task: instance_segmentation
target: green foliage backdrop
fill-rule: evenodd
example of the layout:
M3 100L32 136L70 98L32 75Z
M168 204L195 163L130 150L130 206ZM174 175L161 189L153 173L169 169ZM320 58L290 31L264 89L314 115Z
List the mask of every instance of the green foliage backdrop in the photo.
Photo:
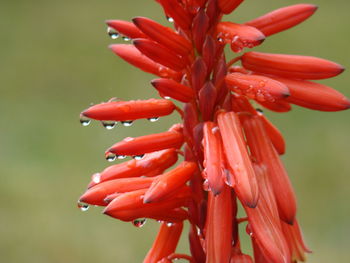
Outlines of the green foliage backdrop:
M78 120L79 112L92 102L97 103L115 97L127 99L146 98L158 96L148 83L152 77L122 62L105 47L113 41L107 37L103 20L112 18L129 19L134 16L147 16L162 22L167 23L155 1L134 0L130 1L114 0L95 1L69 0L54 1L40 0L1 1L0 18L0 83L0 177L0 261L9 263L27 262L44 263L141 262L156 233L157 223L149 222L140 230L130 224L118 222L100 214L100 208L91 208L86 214L77 209L75 202L84 189L91 174L108 166L102 155L107 146L127 136L135 136L165 130L178 117L167 117L154 124L139 120L131 127L118 127L111 131L104 130L100 124L95 122L88 128L81 127ZM309 245L315 252L308 258L311 263L348 262L349 227L350 167L349 157L350 111L337 113L321 113L295 107L292 112L285 114L268 114L285 135L288 147L284 160L291 176L299 200L299 218ZM321 7L314 17L298 27L268 39L258 50L271 52L312 55L334 60L350 68L349 0L312 0ZM243 22L278 7L301 2L296 0L247 0L231 18ZM350 74L346 72L339 77L322 82L333 86L350 96ZM183 237L180 250L185 251L187 238Z

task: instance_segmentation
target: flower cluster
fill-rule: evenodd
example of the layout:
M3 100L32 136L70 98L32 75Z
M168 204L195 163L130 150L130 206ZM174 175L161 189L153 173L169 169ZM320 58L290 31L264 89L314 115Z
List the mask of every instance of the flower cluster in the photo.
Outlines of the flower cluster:
M144 262L151 263L166 263L180 258L197 263L244 263L255 262L291 263L305 260L305 253L309 251L302 238L296 215L297 206L291 183L279 156L285 153L285 142L280 132L251 102L275 112L286 112L291 110L291 104L322 111L338 111L350 108L350 101L336 90L312 81L333 77L341 73L345 69L337 63L315 57L255 52L241 52L262 44L267 37L297 25L307 19L316 11L317 7L309 4L299 4L282 8L242 24L222 20L223 16L235 10L244 0L156 0L162 6L169 21L174 23L174 29L162 25L148 18L136 17L130 22L118 20L107 20L111 37L116 39L119 35L132 40L132 44L113 44L109 48L122 59L140 69L159 77L150 82L159 93L161 99L127 101L115 100L89 107L81 113L81 123L87 125L92 119L101 121L106 128L113 128L116 122L121 122L128 127L134 120L146 118L152 121L177 111L183 122L173 125L168 131L134 138L127 138L111 146L106 152L106 158L110 161L128 156L135 157L128 161L108 167L100 173L94 174L86 192L80 198L80 202L105 207L104 213L116 219L133 222L137 227L142 225L147 217L161 222L159 233ZM191 255L176 254L175 250L186 220L190 223L189 240ZM239 229L245 221L255 255L245 254L240 245ZM225 46L238 55L230 61L226 61ZM243 207L247 216L240 219L237 215L238 201ZM181 107L176 105L174 101L183 103ZM184 160L178 163L179 156Z

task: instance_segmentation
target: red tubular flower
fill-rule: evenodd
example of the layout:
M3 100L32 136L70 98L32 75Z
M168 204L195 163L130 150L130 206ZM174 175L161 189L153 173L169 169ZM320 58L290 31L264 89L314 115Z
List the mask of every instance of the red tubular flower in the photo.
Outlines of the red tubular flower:
M81 123L85 126L89 124L91 119L99 120L109 130L119 121L130 127L132 121L146 118L153 122L160 117L169 115L175 111L180 115L181 123L173 125L168 131L133 138L129 137L111 146L106 153L107 160L123 159L132 155L134 159L107 167L101 172L93 175L86 191L80 198L79 208L86 210L89 204L105 207L103 212L114 218L142 226L147 218L162 221L159 233L144 262L149 263L169 263L176 259L182 259L192 263L294 263L305 260L305 254L310 252L303 240L299 224L296 218L297 206L291 183L279 155L286 153L286 144L280 131L263 115L262 110L252 107L252 100L269 110L276 112L289 112L292 104L319 111L338 111L350 108L350 100L337 91L327 86L309 81L334 77L344 70L342 66L328 60L307 56L273 54L251 51L240 55L227 62L225 54L225 46L230 45L232 51L237 53L262 44L267 37L297 25L311 16L317 9L315 5L303 4L284 7L242 24L222 20L223 15L232 13L244 0L155 0L162 6L169 22L174 22L174 29L144 17L136 17L130 22L118 20L108 20L109 32L113 40L120 34L134 41L130 44L114 44L110 46L111 50L122 59L145 72L159 76L150 82L163 99L122 101L114 100L89 107L81 113ZM190 255L179 254L175 251L186 219L190 222L189 233ZM241 223L245 221L249 222L246 228L252 243L254 255L249 255L240 248ZM242 203L247 217L237 218L238 201ZM177 167L167 170L178 161L179 156L183 158ZM182 110L178 103L184 103Z

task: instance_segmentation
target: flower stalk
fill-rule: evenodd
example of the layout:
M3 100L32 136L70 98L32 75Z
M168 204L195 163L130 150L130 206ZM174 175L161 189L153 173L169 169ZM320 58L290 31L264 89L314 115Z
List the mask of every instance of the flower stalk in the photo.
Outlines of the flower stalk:
M342 94L330 87L311 81L337 76L345 70L341 65L324 59L307 56L263 53L249 50L266 42L266 38L295 26L307 19L316 11L317 7L309 4L300 4L284 7L242 24L223 20L225 15L234 11L244 0L156 0L162 7L169 21L174 23L174 29L144 17L135 17L132 21L110 20L106 21L113 39L120 35L132 40L132 44L114 44L109 47L117 56L143 71L158 76L150 82L162 99L123 101L114 100L92 106L81 113L83 126L89 125L89 119L102 121L106 128L113 128L117 121L129 127L134 120L147 118L152 121L177 111L182 119L166 132L125 139L112 145L106 152L106 158L111 161L131 156L133 160L110 166L100 173L94 174L85 193L80 198L80 202L105 207L103 213L123 221L132 222L136 226L142 226L147 218L161 221L160 229L152 247L144 259L144 263L167 263L180 258L195 263L245 263L254 262L293 263L305 260L305 254L310 252L303 239L296 215L297 209L296 198L289 178L280 157L286 150L284 138L278 129L263 115L262 111L254 108L251 102L256 102L266 109L276 112L289 112L294 105L321 111L338 111L350 108L350 101ZM190 225L189 237L190 255L175 253L186 219ZM254 253L250 256L241 248L239 231L244 225L251 240ZM238 55L230 61L226 61L225 46ZM242 204L247 217L237 218L238 201ZM171 168L179 158L183 159L175 168Z

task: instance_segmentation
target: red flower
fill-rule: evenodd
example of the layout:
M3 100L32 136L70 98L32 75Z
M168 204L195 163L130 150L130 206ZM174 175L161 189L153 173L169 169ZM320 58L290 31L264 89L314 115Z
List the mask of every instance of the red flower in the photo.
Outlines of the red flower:
M86 210L88 204L104 206L104 214L125 221L132 221L135 226L142 226L147 218L162 221L159 233L144 262L165 263L181 258L195 263L226 263L253 262L253 258L241 251L239 229L241 222L249 221L246 228L251 238L254 251L254 262L290 263L305 260L305 253L310 251L304 243L296 216L296 200L290 181L279 156L285 152L285 142L280 132L260 111L253 108L249 100L254 100L265 108L278 112L291 111L291 104L322 111L338 111L350 108L350 100L330 87L309 81L333 77L341 73L345 69L338 64L324 59L306 56L271 54L251 51L241 54L227 63L224 50L226 44L236 53L262 44L266 37L297 25L312 15L317 9L315 5L301 4L279 9L243 24L222 21L222 17L236 9L244 0L158 0L169 20L174 22L174 30L147 18L137 17L130 22L118 20L108 20L109 33L114 40L120 34L132 40L132 44L115 44L110 46L112 51L127 62L142 70L160 77L150 82L163 99L127 101L111 101L90 107L81 113L81 123L86 126L93 119L102 121L106 128L111 129L119 121L129 127L134 120L146 118L152 121L177 111L182 118L182 122L161 133L125 139L112 145L106 152L106 158L111 161L133 155L134 160L110 166L100 173L94 174L87 190L80 198L82 208ZM183 228L183 220L188 220L190 224L189 240L191 255L176 254L175 250ZM237 218L237 201L242 202L247 218ZM177 162L179 154L185 159L176 167L166 171ZM183 109L178 108L169 98L184 103Z

